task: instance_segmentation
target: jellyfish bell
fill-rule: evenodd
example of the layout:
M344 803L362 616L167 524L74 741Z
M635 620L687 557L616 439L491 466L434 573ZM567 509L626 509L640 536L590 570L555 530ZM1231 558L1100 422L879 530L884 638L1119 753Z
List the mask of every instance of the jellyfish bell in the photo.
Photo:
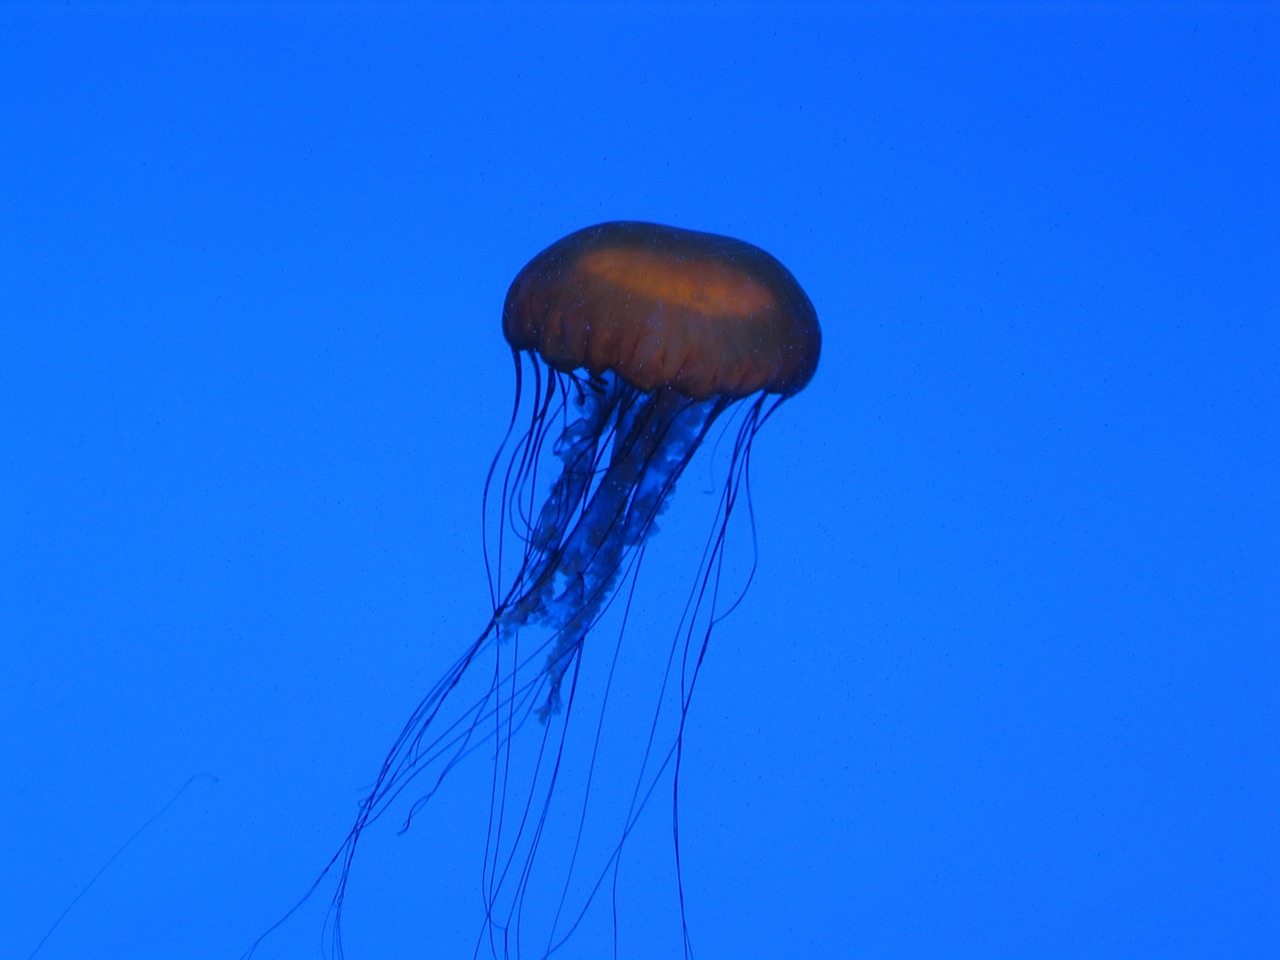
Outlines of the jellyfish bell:
M614 937L623 849L660 784L670 784L678 938L690 953L676 825L680 762L687 712L712 629L745 591L721 589L729 521L746 493L752 438L779 403L802 389L816 371L821 334L812 304L788 270L765 251L739 240L648 223L611 222L576 231L543 250L518 273L506 296L502 324L517 370L512 418L486 480L484 548L493 611L479 635L420 702L394 743L344 842L320 876L338 874L330 917L331 951L341 957L343 914L357 848L366 829L393 810L402 830L426 811L452 770L474 752L492 762L474 956L546 957L591 927L591 908L603 889L614 908L594 911ZM728 460L708 534L677 625L662 636L627 621L644 551L682 472L716 423L728 422ZM626 721L610 701L625 650L638 645L664 648L650 693L651 719ZM598 629L614 598L626 597L607 636ZM600 668L581 687L584 659L596 648Z
M639 391L671 389L687 398L744 397L759 392L790 395L802 388L815 372L821 343L815 310L799 284L780 262L756 246L727 237L639 222L610 222L574 232L542 251L521 270L510 287L503 312L504 334L514 350L533 352L554 369L567 372L583 369L598 375L610 370Z

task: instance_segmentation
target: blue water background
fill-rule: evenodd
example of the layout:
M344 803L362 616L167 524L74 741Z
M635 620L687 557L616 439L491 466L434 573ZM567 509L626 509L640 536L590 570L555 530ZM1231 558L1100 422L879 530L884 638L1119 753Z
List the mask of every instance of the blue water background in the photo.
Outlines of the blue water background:
M748 598L714 635L687 729L680 827L690 934L699 960L796 957L971 958L1262 957L1280 943L1280 23L1270 4L16 3L0 8L0 814L0 956L23 958L109 856L193 774L206 773L83 895L39 957L234 958L300 894L340 841L389 743L420 696L483 625L489 604L480 549L480 489L512 404L513 368L498 325L506 284L531 255L569 230L607 219L644 219L742 237L787 263L815 302L826 338L817 378L769 422L754 447L753 488L760 566ZM349 957L470 956L480 864L431 816L403 838L385 830L352 880ZM687 562L700 546L722 450L694 463L640 582L655 603L688 593ZM662 960L644 930L673 934L668 808L661 802L633 860L620 956ZM323 901L300 912L258 955L320 957ZM484 776L460 779L454 804L485 809Z

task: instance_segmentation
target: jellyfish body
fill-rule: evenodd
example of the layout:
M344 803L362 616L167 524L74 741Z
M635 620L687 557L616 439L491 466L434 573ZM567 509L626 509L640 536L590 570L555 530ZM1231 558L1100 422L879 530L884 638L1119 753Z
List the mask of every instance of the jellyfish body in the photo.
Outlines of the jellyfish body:
M504 309L504 332L513 349L573 380L582 369L592 376L578 387L579 416L566 425L555 447L564 467L528 539L529 561L495 614L500 626L523 624L535 617L555 631L559 640L548 665L552 685L544 712L558 706L560 679L610 592L623 556L646 539L675 482L716 417L737 399L754 394L791 394L808 382L816 366L820 337L815 313L801 287L779 262L760 249L738 240L644 223L613 222L575 232L542 252L521 271L510 288ZM548 419L539 411L529 433L540 435ZM612 452L602 465L602 440L612 439Z
M685 715L712 628L741 594L724 603L719 582L729 520L746 485L752 437L780 401L802 389L816 370L821 336L813 306L791 274L769 254L739 240L645 223L612 222L577 231L544 250L517 275L506 298L502 323L515 360L517 389L511 424L486 482L486 551L493 611L483 631L420 703L392 747L344 843L326 869L339 874L329 929L334 956L342 956L342 909L360 835L402 798L413 797L400 821L406 830L462 759L475 751L489 754L493 770L476 955L547 957L577 931L598 891L618 872L622 848L658 784L667 776L677 792ZM584 763L569 771L568 740L583 651L623 580L634 586L640 558L678 479L713 426L732 411L733 443L709 536L655 696L654 718L603 846L588 850L596 818L597 758L607 738L607 689L595 699L590 721L581 720ZM569 824L554 876L545 876L549 823L557 816ZM682 888L678 891L685 953L690 952ZM614 664L626 626L616 634ZM671 722L659 726L663 701ZM679 839L673 844L679 885Z

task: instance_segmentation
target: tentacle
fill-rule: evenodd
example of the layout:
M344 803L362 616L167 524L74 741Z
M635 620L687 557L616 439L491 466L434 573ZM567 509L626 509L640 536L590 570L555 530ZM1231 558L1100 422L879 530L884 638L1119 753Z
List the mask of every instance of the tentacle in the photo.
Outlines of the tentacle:
M578 416L566 424L554 447L563 465L528 541L530 557L513 589L513 598L495 615L504 639L515 630L534 623L552 630L558 639L545 665L551 684L541 715L545 717L561 708L561 681L611 594L625 556L650 536L679 476L726 400L688 400L668 388L645 394L610 374L586 383L578 401ZM609 438L613 441L607 466L599 466Z

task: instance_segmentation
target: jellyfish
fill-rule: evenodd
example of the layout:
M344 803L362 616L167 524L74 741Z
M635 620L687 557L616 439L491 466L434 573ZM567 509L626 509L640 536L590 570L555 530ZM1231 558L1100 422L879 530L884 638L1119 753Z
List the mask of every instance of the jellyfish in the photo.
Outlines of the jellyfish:
M767 252L737 239L642 222L608 222L574 232L539 253L517 274L504 301L503 328L515 365L516 397L509 426L486 480L484 545L492 610L482 631L419 703L390 749L344 843L324 871L337 873L329 919L332 954L342 956L342 918L359 843L366 830L395 807L402 831L428 807L464 758L481 753L493 763L474 956L547 957L575 935L604 889L615 898L623 848L660 784L670 783L679 939L687 957L692 949L681 878L678 822L679 770L693 688L715 624L738 602L754 570L754 526L748 573L737 591L724 591L721 582L730 519L744 503L751 524L748 479L752 438L779 404L809 383L819 358L820 331L813 305L789 271ZM678 481L701 444L721 422L728 460L693 582L668 640L626 623L642 558ZM628 644L662 644L667 651L655 681L653 716L632 732L636 755L627 776L605 783L598 760L610 737L609 706L620 650ZM586 708L582 665L608 609L623 595L617 630L599 638L604 664ZM551 835L562 837L561 849L548 851Z

